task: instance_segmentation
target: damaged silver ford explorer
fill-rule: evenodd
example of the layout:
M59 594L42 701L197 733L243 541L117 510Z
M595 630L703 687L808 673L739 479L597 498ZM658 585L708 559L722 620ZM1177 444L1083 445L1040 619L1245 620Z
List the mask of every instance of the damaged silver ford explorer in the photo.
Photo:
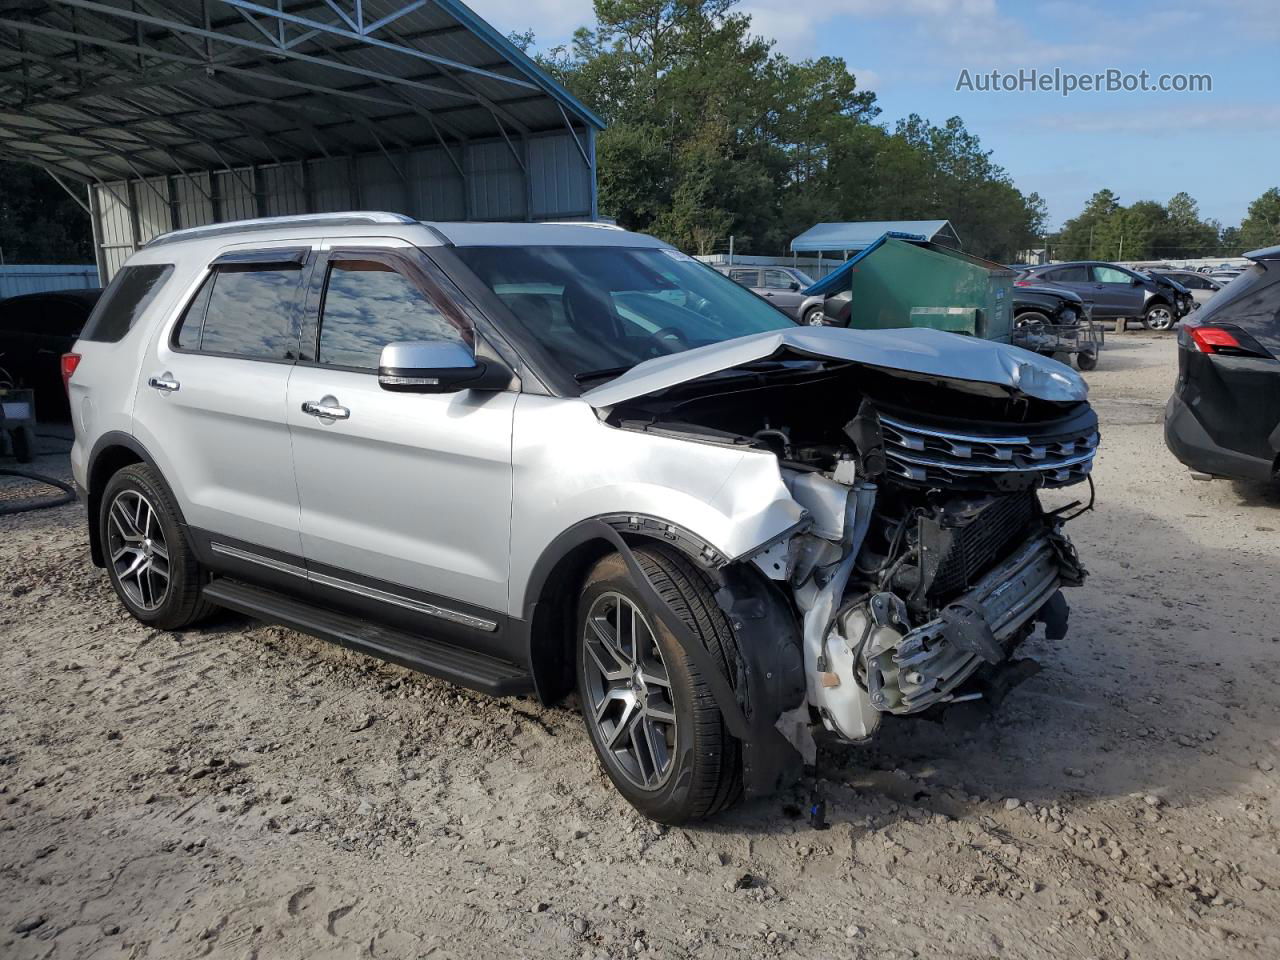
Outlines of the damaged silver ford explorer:
M1044 509L1037 493L1087 480L1099 438L1083 381L1067 367L1017 348L930 330L857 331L800 327L749 291L655 239L594 224L424 224L394 214L356 213L224 224L163 235L119 269L65 366L75 419L74 471L88 508L92 554L133 616L163 630L190 626L221 605L497 695L533 694L551 703L576 690L592 744L613 784L644 815L675 824L790 784L813 756L814 729L854 743L869 739L886 715L922 716L963 700L994 697L1029 668L1015 651L1041 622L1052 639L1064 635L1068 613L1060 588L1081 584L1085 573L1063 532L1064 512Z

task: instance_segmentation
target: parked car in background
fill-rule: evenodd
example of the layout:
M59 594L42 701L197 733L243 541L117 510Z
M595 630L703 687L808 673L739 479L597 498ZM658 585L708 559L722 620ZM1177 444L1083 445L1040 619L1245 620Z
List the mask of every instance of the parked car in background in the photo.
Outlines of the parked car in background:
M921 717L953 703L995 697L1035 670L1017 651L1041 623L1050 641L1065 637L1069 613L1062 590L1087 576L1063 530L1067 515L1042 508L1039 491L1087 482L1099 441L1098 422L1078 374L1019 348L930 329L852 330L801 327L754 295L656 238L591 224L420 223L396 214L358 212L196 227L153 239L120 268L67 364L76 420L71 469L86 501L89 551L131 616L155 629L178 630L225 606L496 695L532 695L550 704L576 691L590 743L619 792L644 815L669 824L695 819L793 784L815 753L814 729L851 743L868 740L886 717Z
M1201 305L1208 301L1225 283L1210 276L1189 270L1159 270L1154 272L1173 280L1187 288L1197 305Z
M62 379L61 358L74 344L102 292L100 288L52 291L20 295L0 301L0 382L32 389L35 395L37 419L44 421L65 421L69 419L68 402Z
M1254 263L1183 324L1178 337L1179 374L1165 413L1165 437L1167 446L1180 461L1199 474L1255 480L1274 480L1280 463L1280 246L1246 254Z
M822 312L823 298L819 296L806 296L804 291L814 284L814 280L798 268L775 266L748 266L731 265L714 268L742 286L746 287L795 319L807 325L822 325Z
M1015 281L1015 286L1028 286L1047 283L1070 290L1093 302L1093 316L1094 320L1117 319L1139 319L1150 330L1168 330L1192 309L1193 300L1189 291L1175 281L1157 276L1150 276L1110 263L1093 261L1049 264L1031 268Z
M1209 274L1209 278L1224 286L1243 273L1241 269L1216 269Z

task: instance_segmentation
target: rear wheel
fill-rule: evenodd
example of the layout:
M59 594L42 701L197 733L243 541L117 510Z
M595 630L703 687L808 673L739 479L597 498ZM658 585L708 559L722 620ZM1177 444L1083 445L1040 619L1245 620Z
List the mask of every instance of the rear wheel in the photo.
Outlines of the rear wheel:
M206 578L183 533L178 506L155 470L143 464L130 465L113 475L104 489L97 523L111 583L122 603L137 620L153 627L169 630L188 626L209 615L215 607L201 598L200 587Z
M657 616L648 610L620 554L610 554L594 567L580 596L577 620L579 697L588 733L602 765L619 792L645 816L671 825L713 815L738 801L742 791L740 743L728 733L713 695L692 659ZM654 588L706 648L718 668L731 678L736 674L726 666L735 646L731 628L716 603L707 576L681 554L659 547L638 547L635 558Z
M1147 329L1161 331L1170 329L1176 321L1171 307L1163 303L1156 303L1149 306L1144 313L1143 322Z
M1083 371L1090 371L1096 368L1098 358L1096 352L1086 351L1081 351L1077 356L1077 364L1079 369Z

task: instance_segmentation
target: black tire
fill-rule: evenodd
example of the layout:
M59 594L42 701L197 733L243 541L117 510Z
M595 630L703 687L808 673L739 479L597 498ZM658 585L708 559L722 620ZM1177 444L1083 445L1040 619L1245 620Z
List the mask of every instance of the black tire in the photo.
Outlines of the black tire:
M827 324L823 315L823 306L813 306L804 313L802 323L807 326L825 326Z
M1049 316L1040 311L1034 310L1028 310L1018 314L1015 318L1014 323L1015 328L1031 326L1038 324L1047 324L1051 323Z
M1158 331L1170 330L1177 321L1177 314L1173 307L1163 302L1156 302L1149 305L1144 312L1142 319L1143 324L1146 329Z
M1077 354L1077 365L1080 370L1085 371L1090 371L1096 368L1098 359L1097 352L1083 351Z
M728 732L715 699L697 667L657 616L647 610L622 557L615 553L600 560L588 575L578 601L575 654L579 695L588 734L606 772L623 797L648 819L675 825L715 815L738 802L742 794L741 744ZM670 681L670 696L676 721L669 773L663 782L650 790L636 783L604 741L604 731L592 715L592 696L586 675L588 615L601 598L618 594L630 600L647 619ZM657 592L705 646L717 668L732 682L736 675L736 642L730 625L717 604L709 577L679 552L657 545L636 548L635 558Z
M120 470L107 481L102 494L97 522L109 577L117 595L126 608L140 622L161 630L174 630L190 626L209 616L217 608L201 597L201 586L208 580L205 572L197 561L187 539L179 508L167 486L155 470L144 464L134 464ZM131 500L138 494L154 509L154 522L158 525L167 555L167 584L155 603L147 606L122 583L121 572L113 558L111 522L110 513L117 500Z

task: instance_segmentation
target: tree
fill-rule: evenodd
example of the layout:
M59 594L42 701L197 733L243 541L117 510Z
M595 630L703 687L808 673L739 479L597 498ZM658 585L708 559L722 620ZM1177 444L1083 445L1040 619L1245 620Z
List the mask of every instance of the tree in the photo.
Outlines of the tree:
M87 214L51 177L38 167L24 164L0 162L0 249L6 262L45 263L90 263L94 262L91 229Z
M1081 214L1067 221L1057 236L1052 239L1050 248L1054 258L1063 260L1084 259L1093 259L1098 256L1094 251L1095 241L1099 226L1121 208L1119 200L1111 190L1105 188L1098 191L1090 198Z
M1280 245L1280 190L1274 187L1267 190L1250 204L1246 216L1240 226L1238 243L1243 252Z
M595 0L595 26L579 28L571 43L539 58L543 66L608 122L597 142L600 209L629 228L652 232L682 247L702 251L734 234L739 251L777 253L794 236L821 219L951 218L973 251L1002 258L1023 247L1043 228L1043 209L1022 196L958 117L939 127L912 116L890 132L875 121L880 111L873 92L862 90L842 59L830 57L795 62L773 51L771 42L752 33L750 18L736 11L733 0ZM531 34L516 34L512 40L527 48Z

